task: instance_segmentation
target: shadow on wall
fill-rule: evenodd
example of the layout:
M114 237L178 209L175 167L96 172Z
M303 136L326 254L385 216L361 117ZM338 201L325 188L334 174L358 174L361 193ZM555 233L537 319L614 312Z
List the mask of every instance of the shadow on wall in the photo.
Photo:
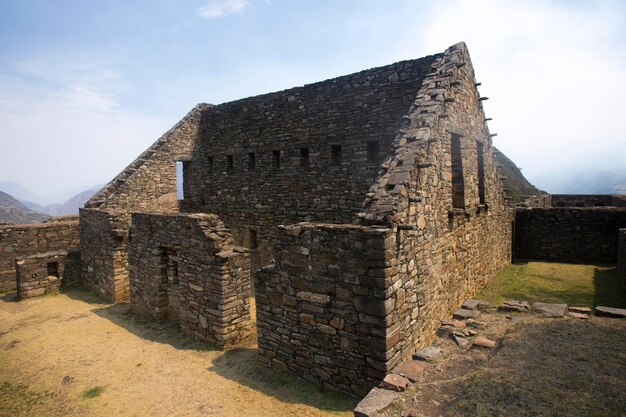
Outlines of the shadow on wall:
M605 269L596 268L594 271L593 283L594 287L594 298L593 302L594 306L603 306L619 308L626 308L626 286L618 273L617 268Z
M84 302L93 306L92 312L112 322L144 340L170 345L179 350L191 350L203 352L214 352L218 354L207 370L254 390L288 403L304 404L322 410L341 412L349 412L356 406L357 400L344 394L325 390L287 373L267 368L261 362L258 356L256 345L251 342L248 346L236 348L223 352L210 344L182 333L176 323L164 321L158 322L132 312L130 304L107 304L91 292L81 289L61 291L70 298Z

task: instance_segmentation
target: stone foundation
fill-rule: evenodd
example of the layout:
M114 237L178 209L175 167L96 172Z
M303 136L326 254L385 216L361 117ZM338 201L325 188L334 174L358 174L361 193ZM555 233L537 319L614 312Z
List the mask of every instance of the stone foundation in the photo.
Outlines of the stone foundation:
M57 293L60 288L64 288L77 286L80 282L80 252L76 249L72 249L68 251L62 251L48 252L37 254L22 258L16 259L16 279L18 296L23 299L40 295L53 293Z
M234 344L249 335L252 324L250 320L250 261L247 249L235 246L231 235L217 216L208 214L165 214L133 213L129 244L129 263L130 299L134 310L148 315L157 320L168 319L179 323L183 331L221 347Z
M16 290L16 258L25 258L35 254L56 251L66 251L70 248L77 248L79 244L78 222L73 218L68 219L64 217L45 223L21 225L0 225L0 291Z
M626 195L619 195L615 194L611 195L579 194L553 194L551 197L552 207L626 207Z
M516 259L527 260L545 260L559 262L576 262L580 263L595 262L615 263L617 259L618 237L618 229L626 227L626 208L601 208L546 208L520 209L516 210L514 252Z

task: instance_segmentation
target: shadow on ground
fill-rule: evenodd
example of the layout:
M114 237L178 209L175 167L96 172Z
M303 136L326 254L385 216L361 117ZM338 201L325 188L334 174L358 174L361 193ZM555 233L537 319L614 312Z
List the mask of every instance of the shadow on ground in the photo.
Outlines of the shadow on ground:
M207 370L249 388L287 403L304 404L321 410L337 412L348 412L354 409L358 400L347 395L321 388L287 373L267 368L262 364L252 339L247 346L223 351L208 343L182 333L176 323L168 322L156 322L147 317L133 313L129 304L103 304L98 297L83 289L69 289L63 293L74 300L85 302L93 306L92 312L110 321L143 339L158 343L168 344L179 350L189 350L217 353Z
M594 306L599 306L597 305L620 308L626 308L626 286L622 278L618 272L617 268L603 269L595 268L593 280L594 288Z

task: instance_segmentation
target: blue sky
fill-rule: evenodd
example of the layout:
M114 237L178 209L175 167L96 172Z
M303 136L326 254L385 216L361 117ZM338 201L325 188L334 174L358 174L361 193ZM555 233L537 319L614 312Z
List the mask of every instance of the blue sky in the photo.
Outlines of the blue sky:
M485 105L492 131L499 133L494 143L523 168L528 178L549 191L559 191L556 179L581 170L621 170L626 159L626 4L618 1L513 1L503 0L381 1L356 0L328 1L226 0L168 1L0 1L0 181L17 181L50 201L58 201L83 188L107 182L199 102L218 103L308 83L402 60L439 52L459 41L467 42L483 95L491 97Z

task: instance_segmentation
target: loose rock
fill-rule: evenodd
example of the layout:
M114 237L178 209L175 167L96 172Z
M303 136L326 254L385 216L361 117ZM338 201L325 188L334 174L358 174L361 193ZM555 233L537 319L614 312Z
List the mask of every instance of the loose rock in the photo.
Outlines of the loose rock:
M475 318L479 316L479 312L475 310L461 309L459 309L454 312L453 317L456 319L462 320L471 318Z
M409 380L403 376L393 373L391 374L387 374L382 382L380 383L379 388L387 389L393 391L401 392L405 390L409 383Z
M536 302L532 304L534 313L540 314L546 317L555 318L565 317L564 316L567 311L567 304L558 304L548 303Z
M479 336L475 338L473 342L473 346L476 346L491 349L495 347L497 343L494 341L481 336Z
M354 417L373 417L378 415L386 410L392 402L401 395L397 392L379 388L373 388L367 395L366 397L361 400L354 410Z
M502 303L499 308L500 311L519 312L530 312L531 308L528 302L524 301L513 300L509 300Z
M626 318L626 309L615 308L602 306L597 306L596 308L595 306L595 311L596 315L600 316L604 316L618 318Z
M433 360L442 353L442 349L438 348L434 346L428 346L428 347L421 349L417 351L412 355L413 359L418 360L427 361L431 361Z
M408 360L403 362L394 369L394 372L403 376L413 383L417 382L423 373L427 365L425 362L421 361Z

